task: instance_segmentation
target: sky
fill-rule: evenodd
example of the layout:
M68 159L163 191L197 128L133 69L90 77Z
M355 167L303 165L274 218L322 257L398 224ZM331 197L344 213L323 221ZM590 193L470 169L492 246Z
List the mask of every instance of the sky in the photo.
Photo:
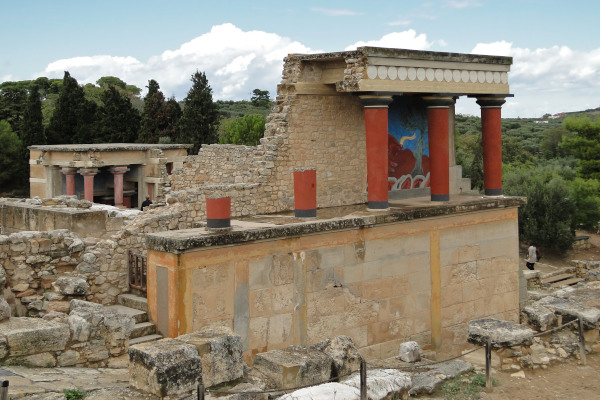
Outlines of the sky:
M600 107L600 2L596 0L454 0L421 1L415 0L344 1L200 0L5 0L0 3L0 82L34 79L38 77L62 78L66 70L81 84L94 83L102 76L116 76L145 90L150 79L156 80L165 96L183 100L191 86L191 75L198 70L206 73L215 100L249 100L253 89L268 90L274 99L280 81L284 57L291 53L312 53L350 50L362 45L435 51L510 56L514 59L509 76L510 92L514 94L502 108L503 117L531 117ZM457 102L457 113L479 115L479 108L472 98L461 97Z

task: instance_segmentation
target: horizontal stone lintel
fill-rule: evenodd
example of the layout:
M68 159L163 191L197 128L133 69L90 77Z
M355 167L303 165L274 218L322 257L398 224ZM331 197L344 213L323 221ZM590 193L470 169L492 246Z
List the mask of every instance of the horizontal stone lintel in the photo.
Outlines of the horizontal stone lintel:
M192 249L221 246L265 240L269 240L352 229L431 218L511 207L517 207L525 203L525 199L518 197L505 197L503 198L480 198L456 204L433 205L429 207L413 208L402 210L393 208L388 211L371 215L325 220L319 220L296 224L280 225L265 224L264 228L254 226L250 229L236 229L232 220L233 229L227 233L211 234L194 229L165 232L146 235L147 248L152 250L176 254L180 254Z

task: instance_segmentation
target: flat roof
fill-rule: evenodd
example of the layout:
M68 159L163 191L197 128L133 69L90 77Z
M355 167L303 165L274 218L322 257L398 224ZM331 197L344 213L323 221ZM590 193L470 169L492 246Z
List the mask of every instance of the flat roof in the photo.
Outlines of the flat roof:
M33 145L28 147L29 150L35 150L49 152L79 152L92 151L99 152L122 151L143 151L155 149L167 150L170 149L187 149L194 146L191 144L159 144L125 143L100 143L98 144L73 144L51 145Z

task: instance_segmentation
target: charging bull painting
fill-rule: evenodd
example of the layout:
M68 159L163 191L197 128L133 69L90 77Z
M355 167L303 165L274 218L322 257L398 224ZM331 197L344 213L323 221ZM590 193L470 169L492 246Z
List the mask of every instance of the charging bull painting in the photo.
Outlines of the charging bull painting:
M430 175L426 109L422 103L411 97L394 97L394 102L390 105L388 121L388 190L395 190L414 189L429 187L429 179Z

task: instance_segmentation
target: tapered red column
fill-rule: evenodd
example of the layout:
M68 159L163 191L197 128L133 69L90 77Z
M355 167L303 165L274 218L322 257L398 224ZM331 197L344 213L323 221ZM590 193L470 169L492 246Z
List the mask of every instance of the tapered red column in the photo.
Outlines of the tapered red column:
M63 167L62 166L61 171L65 176L66 182L66 195L70 195L71 196L75 195L75 176L77 172L77 169L72 167Z
M484 182L484 192L486 196L497 196L502 195L502 154L501 131L501 107L505 102L505 98L483 97L479 97L477 103L481 108L482 135Z
M125 166L113 166L110 170L113 175L114 183L114 206L123 206L123 176L129 169Z
M84 198L89 201L93 202L94 192L94 177L98 172L98 168L83 168L78 171L84 178Z
M376 210L386 209L389 207L388 198L388 107L392 100L391 96L372 96L364 95L359 97L364 107L365 115L366 140L367 160L367 179L368 201L368 208Z
M454 102L453 97L432 96L423 98L427 107L428 123L429 158L430 160L430 179L431 201L449 201L449 108Z

